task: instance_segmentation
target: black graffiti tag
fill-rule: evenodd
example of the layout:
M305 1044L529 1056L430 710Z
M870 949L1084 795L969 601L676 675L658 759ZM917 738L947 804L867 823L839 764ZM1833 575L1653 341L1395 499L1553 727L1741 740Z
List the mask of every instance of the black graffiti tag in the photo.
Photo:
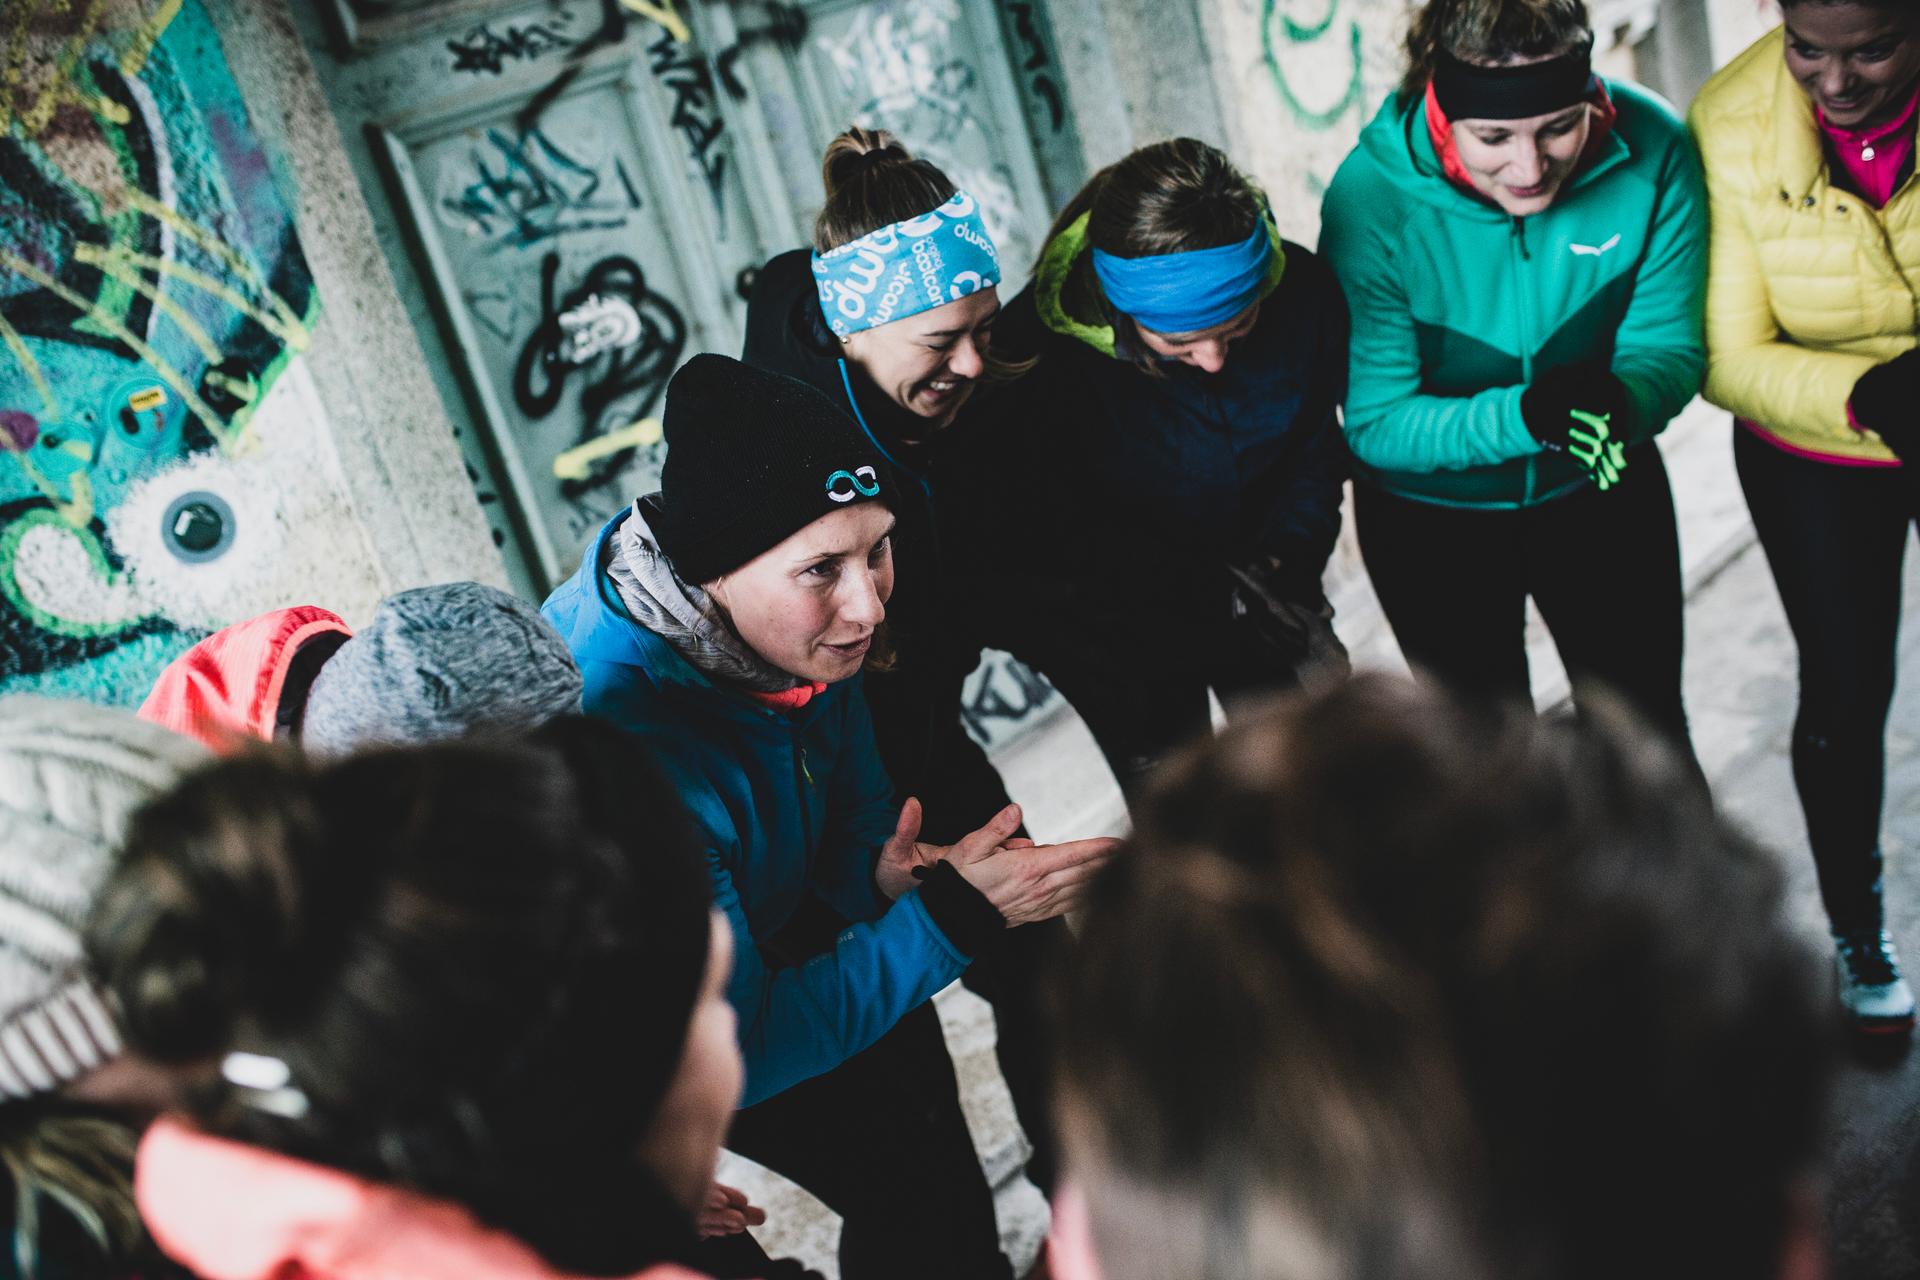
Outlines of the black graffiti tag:
M808 18L800 5L773 2L765 5L769 19L764 27L739 30L733 43L715 57L715 69L726 92L737 102L746 101L748 88L736 71L736 64L746 50L758 44L768 43L787 51L797 51L804 42L808 29Z
M501 75L508 60L532 61L543 55L574 44L573 40L557 31L549 23L533 23L522 27L508 26L502 34L484 23L471 29L462 38L446 41L446 48L455 56L452 71Z
M703 174L716 215L724 230L726 154L719 146L725 131L725 122L719 115L711 73L699 56L668 33L663 33L649 48L651 71L662 84L673 92L674 104L670 122L688 145L690 157Z
M1063 126L1065 115L1063 94L1048 69L1051 65L1051 58L1037 26L1033 4L1024 0L1013 0L1008 7L1014 18L1015 32L1027 54L1022 69L1029 74L1029 86L1046 104L1049 110L1050 130L1057 133Z
M1055 695L1054 689L1045 679L1017 660L1005 658L996 664L990 660L982 669L973 695L962 707L963 724L978 738L990 737L988 726L991 721L1019 722L1051 702ZM1000 679L1003 675L1011 688L1003 693Z
M517 406L529 419L543 419L559 406L572 379L580 378L578 445L650 415L686 345L686 321L669 300L649 292L642 269L631 257L609 256L592 265L578 285L556 298L560 256L550 251L543 259L539 321L521 350L514 372L513 393ZM611 483L631 460L633 450L627 449L594 462L585 478L561 481L562 495L571 500ZM597 320L618 317L605 327Z

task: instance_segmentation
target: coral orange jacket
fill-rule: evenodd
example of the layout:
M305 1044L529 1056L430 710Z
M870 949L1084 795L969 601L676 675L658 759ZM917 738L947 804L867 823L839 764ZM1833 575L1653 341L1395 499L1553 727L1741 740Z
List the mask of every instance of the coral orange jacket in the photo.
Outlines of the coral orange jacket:
M568 1280L517 1239L482 1225L459 1206L260 1149L209 1136L166 1118L151 1127L139 1148L135 1189L142 1216L161 1248L203 1280ZM656 1267L634 1280L702 1280L696 1274L676 1267Z
M298 656L311 644L325 644L325 657L352 635L345 622L331 611L311 605L278 610L229 626L204 639L168 665L137 712L143 718L196 739L217 752L228 753L249 740L271 740Z

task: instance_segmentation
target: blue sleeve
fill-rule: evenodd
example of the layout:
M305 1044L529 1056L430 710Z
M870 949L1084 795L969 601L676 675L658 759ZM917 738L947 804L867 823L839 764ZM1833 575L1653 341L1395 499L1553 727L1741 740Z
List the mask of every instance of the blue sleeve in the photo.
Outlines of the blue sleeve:
M878 853L895 828L898 813L892 781L882 765L861 678L852 679L842 700L840 747L829 778L823 780L827 794L827 816L813 878L815 891L849 921L877 919L890 905L878 889L873 874Z
M905 1015L961 975L969 960L950 945L928 915L916 890L902 897L876 921L851 925L839 934L834 948L797 967L770 969L752 937L740 899L717 851L708 851L716 907L725 914L734 934L734 968L727 995L737 1014L747 1077L741 1106L750 1105L832 1069L878 1040Z
M1422 473L1489 466L1541 451L1519 414L1520 385L1487 389L1470 396L1444 397L1422 393L1421 360L1404 265L1399 259L1399 220L1407 215L1404 199L1384 180L1370 181L1359 169L1363 160L1351 155L1329 189L1323 209L1321 250L1340 281L1351 315L1345 430L1352 455L1377 470Z
M1653 220L1627 311L1616 334L1612 370L1625 386L1633 405L1633 436L1636 441L1653 437L1700 392L1705 377L1706 357L1704 328L1709 238L1708 206L1703 171L1695 145L1677 119L1670 119L1672 138L1657 171Z

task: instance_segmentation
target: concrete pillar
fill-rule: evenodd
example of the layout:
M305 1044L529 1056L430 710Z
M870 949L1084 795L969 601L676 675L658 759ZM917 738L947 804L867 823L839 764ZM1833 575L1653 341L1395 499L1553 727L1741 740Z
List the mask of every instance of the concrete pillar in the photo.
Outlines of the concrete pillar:
M506 586L506 578L407 311L403 307L328 104L284 0L208 0L209 13L220 29L227 58L264 144L285 159L298 192L295 213L305 257L319 290L323 312L307 359L351 506L371 551L379 594L432 582L469 578Z

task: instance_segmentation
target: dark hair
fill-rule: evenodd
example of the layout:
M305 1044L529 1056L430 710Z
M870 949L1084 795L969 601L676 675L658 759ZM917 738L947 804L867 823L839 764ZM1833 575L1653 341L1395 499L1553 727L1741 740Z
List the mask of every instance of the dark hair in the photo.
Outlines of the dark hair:
M924 159L917 159L887 131L850 127L830 142L821 161L825 200L814 226L814 251L824 253L893 223L917 217L939 207L954 195L957 187L939 168Z
M1727 826L1669 751L1606 711L1580 723L1474 712L1412 682L1372 675L1245 722L1172 765L1137 811L1137 834L1091 891L1080 940L1055 991L1061 1109L1085 1130L1097 1238L1105 1179L1132 1188L1131 1215L1232 1265L1189 1274L1279 1276L1256 1226L1282 1220L1334 1260L1317 1275L1610 1277L1774 1274L1794 1183L1813 1163L1836 1032L1826 972L1787 923L1779 866Z
M1184 136L1145 146L1094 174L1057 217L1047 237L1050 244L1085 213L1088 217L1087 236L1090 245L1123 258L1169 254L1219 247L1244 241L1267 214L1264 194L1218 148ZM1158 367L1145 353L1136 324L1111 306L1094 273L1090 256L1081 256L1064 288L1070 311L1114 328L1149 368Z
M1413 16L1406 39L1408 68L1398 92L1407 100L1424 94L1442 50L1466 62L1499 65L1514 59L1551 57L1566 53L1594 38L1585 0L1431 0Z
M123 861L101 894L87 934L93 962L121 1006L129 1046L182 1072L190 1115L207 1131L450 1199L522 1239L564 1269L615 1275L649 1262L675 1231L664 1190L640 1168L638 1152L668 1080L680 1057L693 995L662 993L663 977L695 928L704 966L711 890L678 798L638 741L605 724L568 716L515 743L466 742L373 751L325 765L272 749L215 764L136 815ZM235 1050L279 1058L305 1102L304 1114L280 1114L208 1067Z

